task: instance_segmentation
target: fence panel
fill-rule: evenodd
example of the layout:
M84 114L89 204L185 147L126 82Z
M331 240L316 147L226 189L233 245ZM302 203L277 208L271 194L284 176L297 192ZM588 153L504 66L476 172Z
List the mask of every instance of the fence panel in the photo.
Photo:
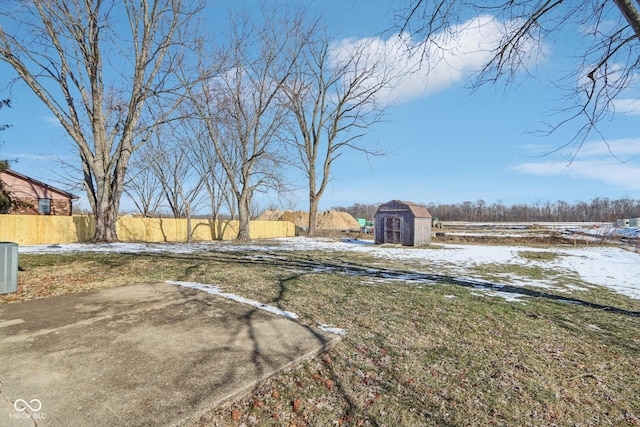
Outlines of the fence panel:
M90 241L95 227L95 222L92 216L81 215L67 216L20 215L6 215L0 215L0 241L14 242L21 245L64 244ZM186 242L188 238L188 225L186 219L129 217L123 216L117 220L117 233L120 241L157 242ZM191 219L191 237L193 241L232 240L238 235L238 221L234 220L215 221L204 219ZM291 237L295 235L295 227L293 223L281 221L251 221L250 226L250 235L252 239Z

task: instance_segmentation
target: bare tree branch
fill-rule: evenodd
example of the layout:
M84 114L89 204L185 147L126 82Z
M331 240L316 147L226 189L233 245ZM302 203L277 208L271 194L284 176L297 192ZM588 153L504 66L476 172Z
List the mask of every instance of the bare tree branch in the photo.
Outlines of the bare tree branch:
M510 84L521 78L523 72L528 73L528 66L537 55L544 54L545 42L563 38L567 30L580 36L577 54L576 71L565 79L563 88L568 91L570 101L559 112L563 117L548 129L551 133L570 122L581 121L575 136L566 146L573 146L573 158L589 135L594 133L601 136L598 125L601 121L615 112L616 100L635 87L640 63L640 3L629 0L616 0L612 2L551 0L508 0L497 2L442 0L431 2L417 0L408 2L396 17L399 30L423 41L412 46L422 49L423 65L432 67L442 60L441 49L448 49L443 40L456 40L478 16L490 16L492 25L501 25L501 36L486 48L487 60L475 76L472 86L475 90L487 83L495 83L505 80Z

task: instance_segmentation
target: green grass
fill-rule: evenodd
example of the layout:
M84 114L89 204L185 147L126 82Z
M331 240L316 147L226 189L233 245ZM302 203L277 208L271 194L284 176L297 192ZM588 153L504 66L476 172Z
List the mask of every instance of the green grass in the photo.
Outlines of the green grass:
M468 271L472 277L494 278L495 283L507 284L505 278L550 279L562 290L567 285L581 286L586 290L563 293L546 290L517 304L502 299L475 295L474 288L443 282L438 284L384 280L370 270L374 267L402 272L414 270L415 266L401 261L382 261L363 254L310 252L278 253L275 246L267 258L244 252L159 255L76 254L72 255L21 255L18 293L0 297L0 301L24 300L124 284L166 280L194 281L222 286L224 290L297 313L301 321L315 328L320 322L345 329L348 335L325 354L270 378L246 396L203 416L197 426L231 425L386 426L413 425L456 426L472 425L537 426L640 425L640 323L638 302L598 287L587 287L576 276L536 265L536 261L553 261L552 252L520 251L525 264L492 265L485 271L476 268ZM566 304L552 296L577 298L589 304ZM319 266L332 267L333 271L314 269ZM613 307L618 311L607 311L599 306Z
M552 261L556 259L561 255L555 252L531 251L519 251L518 254L521 257L528 260L541 261Z

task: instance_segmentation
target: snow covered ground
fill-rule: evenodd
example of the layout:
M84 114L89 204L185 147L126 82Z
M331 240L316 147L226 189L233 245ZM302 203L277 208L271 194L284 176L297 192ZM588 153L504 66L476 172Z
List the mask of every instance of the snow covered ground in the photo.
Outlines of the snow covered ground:
M98 244L76 244L41 246L19 246L19 253L59 253L83 251L129 253L149 252L158 253L188 253L218 251L239 251L253 252L263 256L273 251L307 251L312 250L342 252L359 252L369 254L381 260L406 260L421 266L420 271L424 273L441 274L474 280L482 278L472 272L471 267L488 267L504 264L520 265L558 271L567 276L579 278L585 286L598 285L635 299L640 299L640 254L633 251L611 246L535 248L522 246L455 245L445 244L422 248L393 247L374 245L369 241L350 239L343 240L297 237L251 242L247 244L239 244L232 242L218 242L187 244L154 244L132 243ZM556 287L553 278L536 280L502 274L503 280L511 286L527 285L570 293L571 287ZM533 252L551 252L557 255L552 261L534 260L519 255L522 251ZM404 279L396 276L394 280Z

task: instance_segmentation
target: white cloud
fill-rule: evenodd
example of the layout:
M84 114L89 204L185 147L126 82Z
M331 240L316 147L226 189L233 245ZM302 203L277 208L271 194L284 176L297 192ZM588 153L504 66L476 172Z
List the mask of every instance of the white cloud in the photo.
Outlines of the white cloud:
M491 57L491 52L495 49L504 33L516 23L512 22L502 23L490 15L481 15L471 20L450 28L426 41L416 41L406 34L395 35L386 40L377 37L361 39L345 39L335 44L332 49L335 60L347 58L350 52L359 47L366 46L368 57L382 60L385 65L384 69L396 77L396 85L384 93L380 94L380 98L388 103L400 103L441 91L463 80L472 73L480 70ZM523 48L523 51L539 51L531 40L531 45Z
M640 100L636 99L624 98L626 99L616 99L612 101L614 105L616 113L627 115L636 116L640 116Z
M594 141L586 142L581 148L578 154L585 157L598 156L615 156L620 160L625 161L635 156L640 155L640 138L622 138L605 142L601 141Z
M605 143L601 141L592 141L584 144L573 161L544 160L537 162L529 162L516 165L512 169L520 173L542 176L555 176L564 175L576 179L586 179L600 181L621 188L634 191L640 190L640 138L627 138L609 141Z
M558 152L566 158L565 164L568 164L570 159L575 155L580 158L591 158L596 157L609 158L613 158L619 161L626 162L640 155L640 137L636 138L622 138L605 141L600 140L596 141L587 141L578 148L572 143L563 149L558 150L557 146L548 146L536 144L526 144L521 147L531 156L538 157L546 157L552 153Z

